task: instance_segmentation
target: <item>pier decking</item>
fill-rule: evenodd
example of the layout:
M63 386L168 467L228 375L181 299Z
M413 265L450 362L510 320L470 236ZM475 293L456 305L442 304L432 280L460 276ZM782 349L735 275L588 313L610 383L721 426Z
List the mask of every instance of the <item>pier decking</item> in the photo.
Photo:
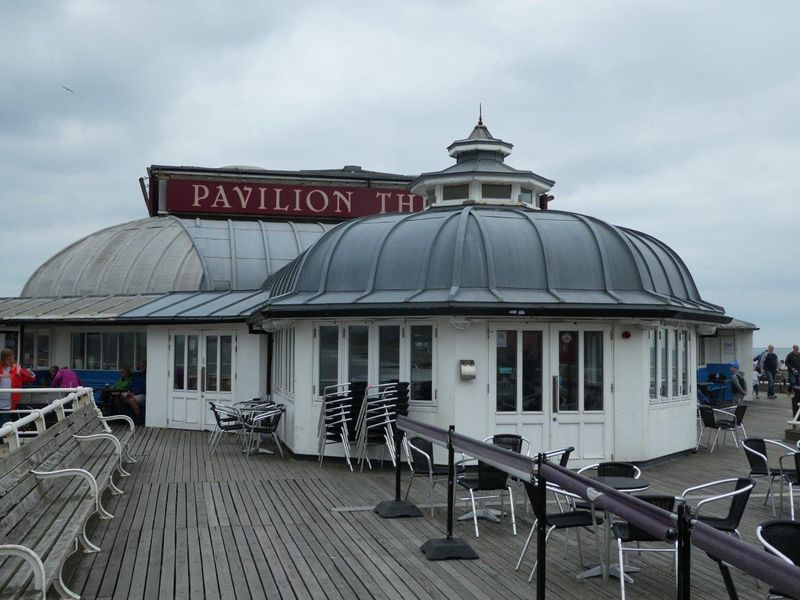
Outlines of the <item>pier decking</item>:
M436 484L436 517L425 510L423 518L383 520L372 512L375 503L393 497L392 469L351 474L344 464L328 461L321 470L315 461L273 456L242 456L233 436L223 440L215 456L208 456L207 433L143 428L138 434L132 453L141 456L130 477L119 482L125 494L105 499L114 520L98 522L91 539L103 548L99 554L76 556L68 586L85 598L263 598L275 599L430 598L530 599L535 596L534 584L526 582L536 553L532 547L519 573L513 569L532 522L516 486L518 536L512 536L508 518L499 524L481 521L479 539L475 539L471 521L455 523L455 536L464 538L479 553L480 560L429 562L418 549L425 540L445 536L445 483ZM687 487L720 478L745 475L749 470L742 450L735 448L730 442L710 455L707 450L645 469L643 475L652 485L647 492L679 494ZM619 597L618 580L577 580L578 562L574 533L570 534L568 558L564 554L564 535L554 532L548 545L548 599ZM629 598L674 598L674 576L668 556L632 554L630 560L643 568L625 588ZM782 395L778 400L751 402L744 422L749 435L782 439L790 401ZM692 598L727 598L717 566L703 552L692 551ZM771 507L763 505L766 484L758 481L740 529L745 540L755 544L755 525L772 518ZM741 599L765 597L768 587L739 572L732 573ZM583 533L585 559L596 562L598 554L590 534ZM410 498L424 504L427 497L427 483L415 481Z

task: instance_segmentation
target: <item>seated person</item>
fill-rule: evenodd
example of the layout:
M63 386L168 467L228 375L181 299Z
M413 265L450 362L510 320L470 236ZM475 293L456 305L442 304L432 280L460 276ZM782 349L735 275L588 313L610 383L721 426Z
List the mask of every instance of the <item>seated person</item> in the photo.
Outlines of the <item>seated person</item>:
M136 420L141 419L141 409L145 402L146 398L146 364L143 360L139 365L139 372L134 375L132 384L129 390L122 395L122 400L131 410Z
M82 384L80 379L74 371L66 367L60 368L54 364L50 369L50 374L52 378L50 383L50 387L57 388L73 388L80 387Z
M104 412L110 408L113 399L119 400L122 394L128 391L131 387L133 381L130 368L124 365L121 370L119 379L111 386L106 385L100 396L99 404Z

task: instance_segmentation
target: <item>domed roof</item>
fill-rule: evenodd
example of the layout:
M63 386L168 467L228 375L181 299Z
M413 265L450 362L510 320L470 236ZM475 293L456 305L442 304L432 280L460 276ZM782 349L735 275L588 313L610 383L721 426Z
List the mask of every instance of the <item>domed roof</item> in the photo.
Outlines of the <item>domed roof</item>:
M339 225L287 266L269 277L264 286L272 291L264 313L330 314L468 313L518 315L605 315L726 321L723 308L703 301L685 264L674 251L651 236L582 215L558 211L540 211L508 206L437 207L421 213L374 215Z
M172 216L136 220L98 231L72 244L42 264L28 280L21 294L25 297L133 294L196 291L258 289L269 274L285 265L320 238L333 225L316 223L270 222L251 220L237 220L183 219Z

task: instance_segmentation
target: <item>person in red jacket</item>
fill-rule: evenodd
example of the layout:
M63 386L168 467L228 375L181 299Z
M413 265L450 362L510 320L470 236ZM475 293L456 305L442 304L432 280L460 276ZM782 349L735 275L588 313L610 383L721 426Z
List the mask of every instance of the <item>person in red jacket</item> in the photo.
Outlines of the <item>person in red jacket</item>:
M35 381L36 377L34 373L28 369L25 369L16 364L13 351L5 347L0 353L0 426L14 418L13 414L4 411L15 410L19 402L21 394L17 392L12 393L4 390L20 388L26 383Z

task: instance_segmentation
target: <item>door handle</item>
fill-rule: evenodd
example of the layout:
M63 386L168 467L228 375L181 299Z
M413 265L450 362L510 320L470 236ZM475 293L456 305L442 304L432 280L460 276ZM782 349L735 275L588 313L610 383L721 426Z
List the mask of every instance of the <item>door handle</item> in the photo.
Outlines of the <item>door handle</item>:
M555 374L552 378L552 412L555 416L559 411L559 376Z

